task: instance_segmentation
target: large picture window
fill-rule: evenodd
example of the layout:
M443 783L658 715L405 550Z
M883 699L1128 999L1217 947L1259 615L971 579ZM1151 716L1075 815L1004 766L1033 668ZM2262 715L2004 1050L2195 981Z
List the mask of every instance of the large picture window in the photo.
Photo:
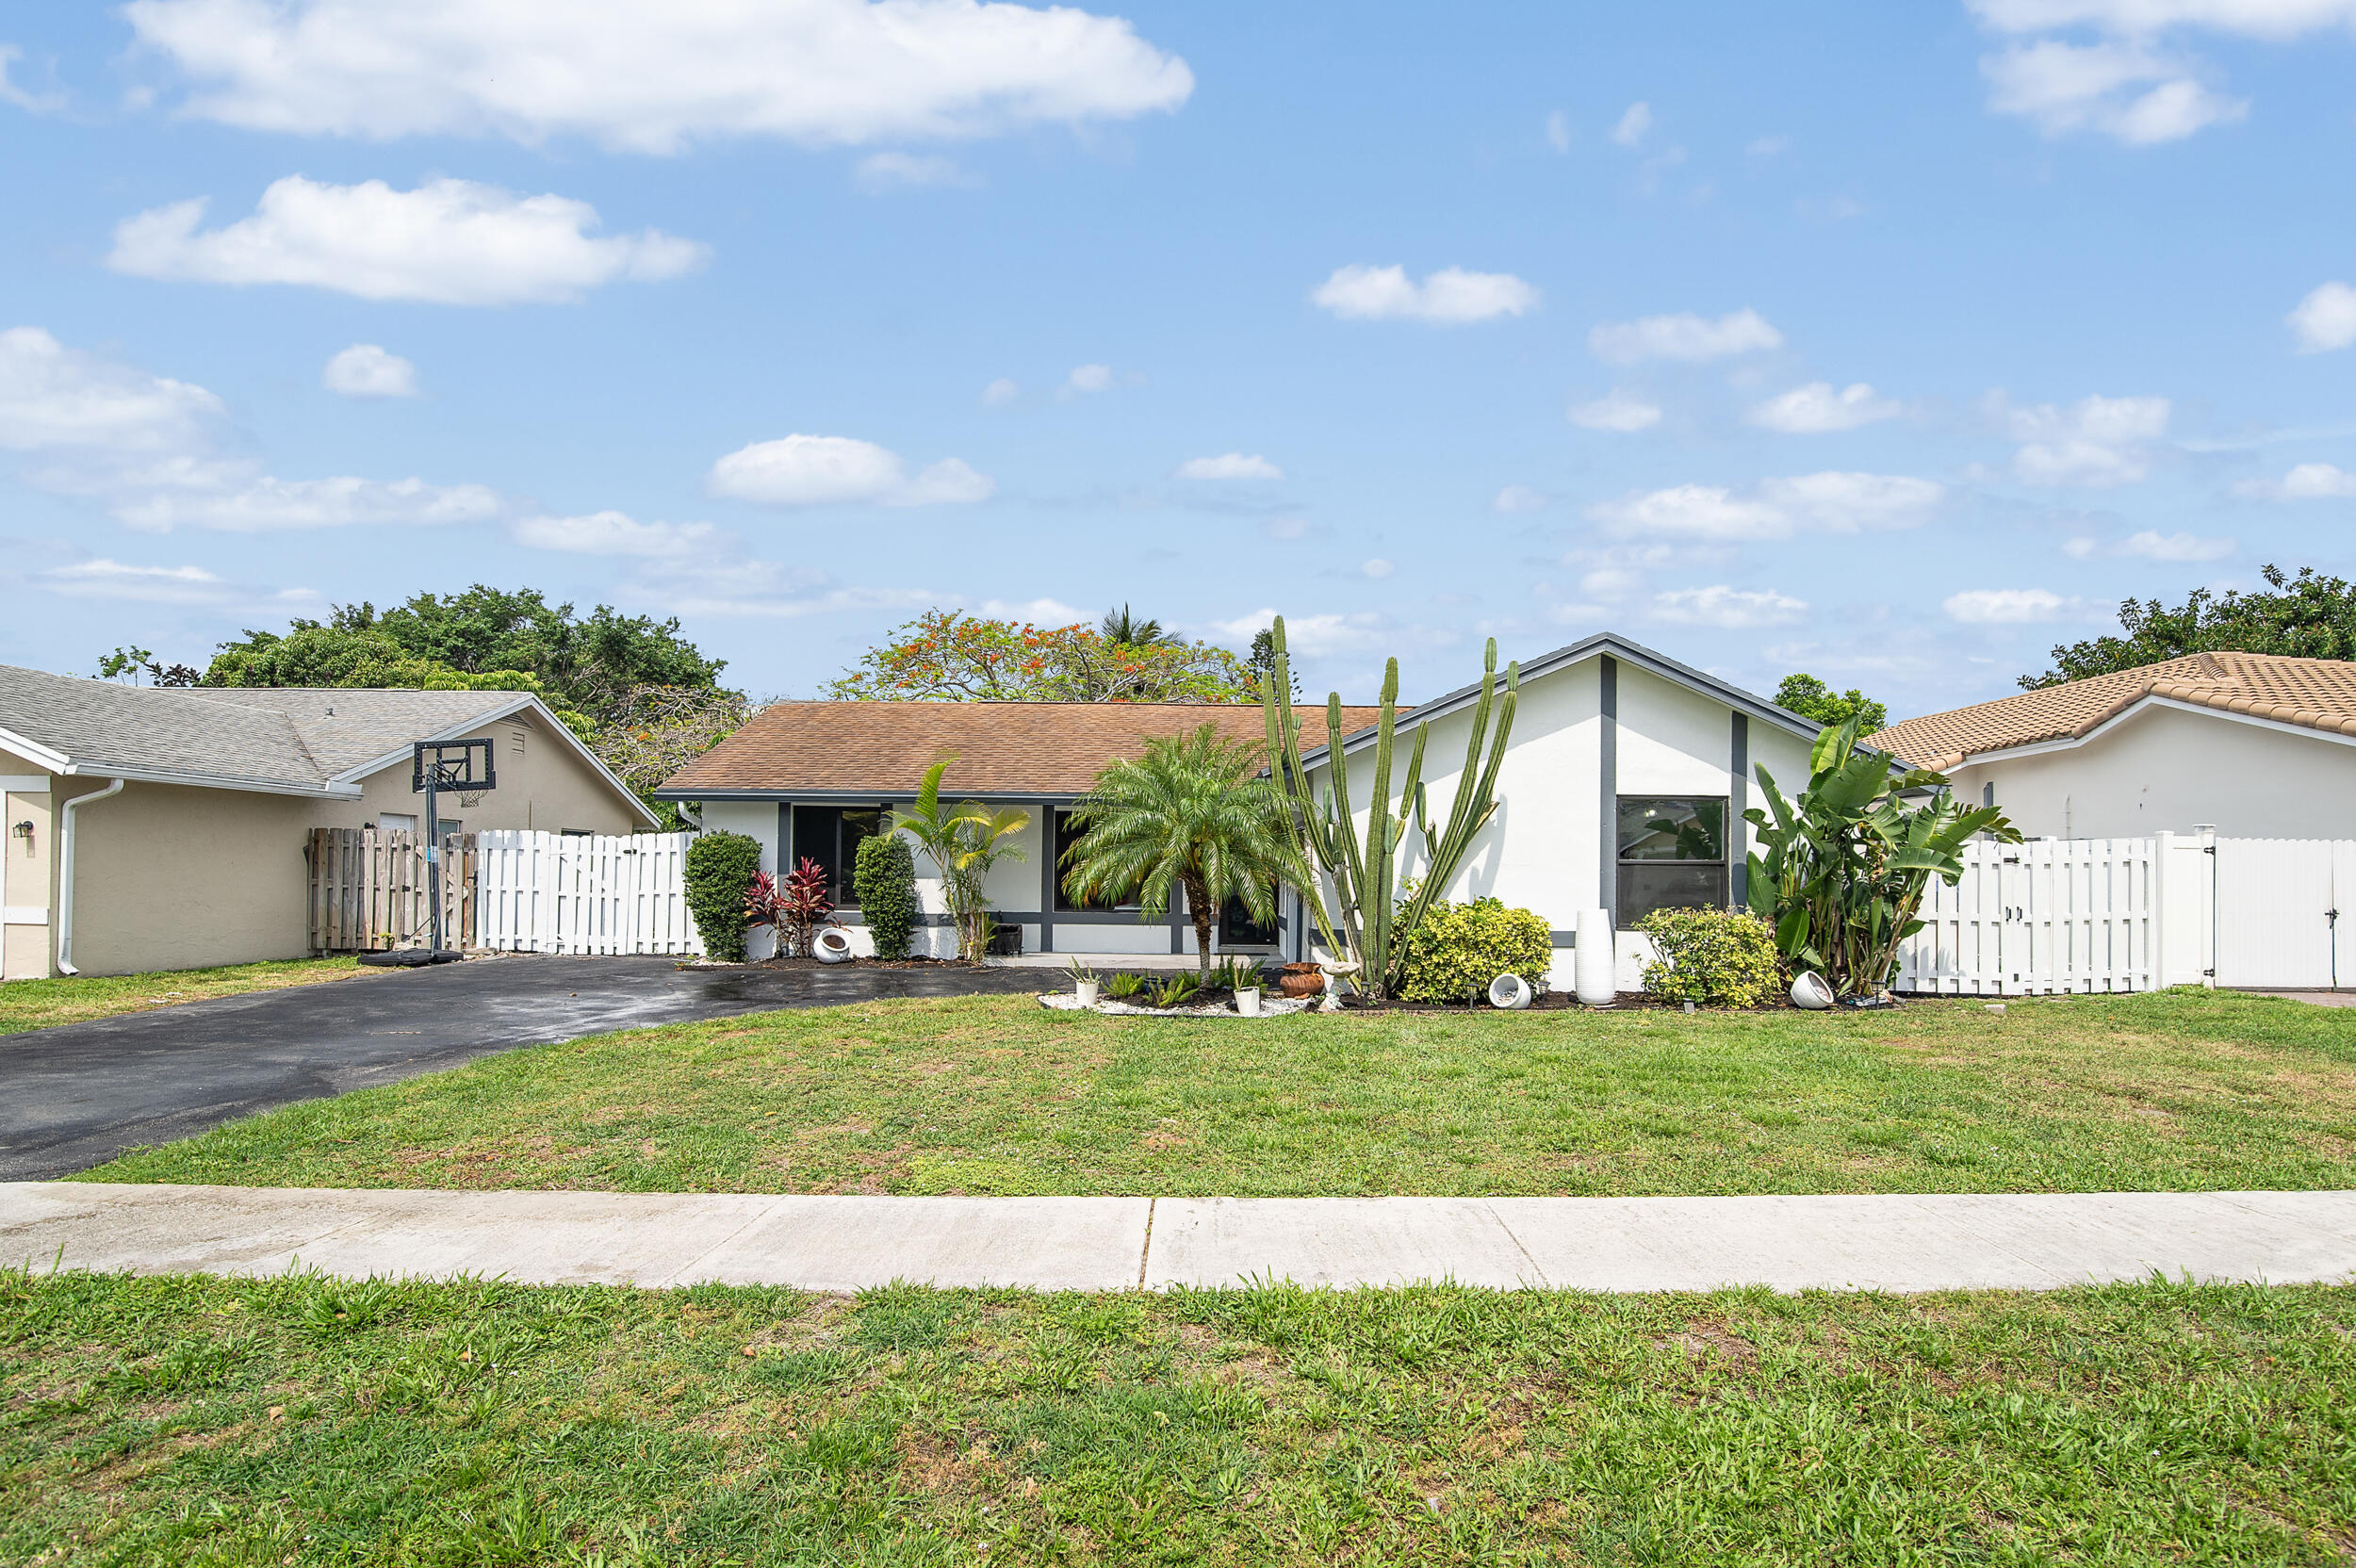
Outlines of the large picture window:
M799 806L794 807L791 871L804 857L816 861L827 872L829 898L841 908L857 908L857 897L853 874L859 843L881 832L888 813L881 808Z
M1655 909L1666 907L1725 907L1728 900L1727 821L1728 802L1726 797L1619 797L1617 801L1617 924L1628 929Z
M1272 901L1270 921L1264 926L1253 920L1247 906L1241 900L1230 899L1222 909L1219 940L1223 947L1274 946L1278 943L1279 936Z
M1055 909L1061 912L1079 912L1118 908L1132 909L1138 907L1134 903L1115 905L1101 899L1086 900L1074 897L1066 887L1065 876L1072 869L1067 856L1088 830L1083 826L1076 825L1072 812L1057 809L1055 813Z

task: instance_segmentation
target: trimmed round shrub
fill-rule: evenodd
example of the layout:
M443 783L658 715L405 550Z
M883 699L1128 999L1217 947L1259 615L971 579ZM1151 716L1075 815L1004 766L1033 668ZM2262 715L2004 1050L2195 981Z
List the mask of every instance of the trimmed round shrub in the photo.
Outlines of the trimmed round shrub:
M698 834L688 849L685 864L685 898L709 959L723 962L745 962L747 923L746 896L761 861L761 844L749 836L723 831L709 831Z
M1698 1006L1755 1007L1767 1004L1782 992L1782 975L1772 929L1764 921L1746 911L1712 908L1661 908L1644 917L1634 928L1651 940L1657 955L1642 974L1644 989L1672 1002L1692 1002Z
M1401 1000L1431 1003L1469 1002L1481 998L1497 976L1509 972L1520 975L1540 995L1546 991L1553 953L1550 928L1545 919L1527 909L1509 907L1493 896L1461 904L1434 903L1421 924L1397 940L1401 980L1395 992Z
M860 841L855 855L853 881L860 915L871 934L877 959L899 960L908 957L919 906L915 890L912 853L908 841L898 833L874 835Z

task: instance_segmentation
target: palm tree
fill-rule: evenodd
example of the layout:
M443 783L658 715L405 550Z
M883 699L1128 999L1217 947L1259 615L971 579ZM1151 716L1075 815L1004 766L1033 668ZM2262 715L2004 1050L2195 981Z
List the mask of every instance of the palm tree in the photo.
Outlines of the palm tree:
M1156 645L1170 640L1161 623L1157 619L1137 620L1125 601L1117 611L1108 611L1100 623L1100 631L1106 641L1116 645L1144 647Z
M990 923L984 889L989 870L1002 858L1023 858L1023 849L1007 841L1029 825L1030 813L1017 807L992 808L971 799L944 808L939 792L942 776L957 759L948 756L933 763L925 773L912 810L893 810L892 831L907 831L934 861L941 875L943 895L957 937L960 958L977 962L985 954Z
M1072 820L1084 831L1066 854L1065 888L1081 901L1137 902L1149 922L1164 915L1174 889L1183 890L1195 930L1200 969L1207 980L1212 952L1212 922L1229 899L1240 900L1257 923L1273 923L1273 891L1279 881L1304 888L1311 881L1281 792L1261 772L1261 746L1224 739L1206 723L1185 736L1151 740L1141 759L1115 760L1098 774L1090 792L1076 802Z

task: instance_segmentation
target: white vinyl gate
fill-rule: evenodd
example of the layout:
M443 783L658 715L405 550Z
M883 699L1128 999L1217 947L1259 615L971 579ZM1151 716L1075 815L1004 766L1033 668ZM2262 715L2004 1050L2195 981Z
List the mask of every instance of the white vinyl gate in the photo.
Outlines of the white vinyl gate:
M614 836L563 835L543 832L487 830L477 834L478 939L483 946L509 951L566 954L644 954L701 955L703 947L686 909L683 866L692 833Z
M2343 899L2356 899L2356 841L2217 839L2213 858L2214 965L2220 987L2302 988L2356 985L2356 944L2340 914Z
M2037 840L2016 845L1976 841L1964 849L1964 874L1954 888L1933 876L1917 915L1926 923L1904 947L1892 989L1939 994L2021 995L2053 992L2141 991L2156 988L2158 949L2154 895L2155 842L2150 839L2073 841Z

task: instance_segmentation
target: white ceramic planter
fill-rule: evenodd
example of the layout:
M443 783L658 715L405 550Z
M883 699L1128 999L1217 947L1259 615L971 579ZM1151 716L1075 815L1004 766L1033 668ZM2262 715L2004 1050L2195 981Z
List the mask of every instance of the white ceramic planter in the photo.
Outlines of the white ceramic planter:
M1262 1012L1262 988L1253 987L1239 988L1235 994L1236 1008L1240 1016L1258 1017Z
M1099 1000L1101 982L1094 980L1075 981L1075 995L1081 1007L1094 1007Z

